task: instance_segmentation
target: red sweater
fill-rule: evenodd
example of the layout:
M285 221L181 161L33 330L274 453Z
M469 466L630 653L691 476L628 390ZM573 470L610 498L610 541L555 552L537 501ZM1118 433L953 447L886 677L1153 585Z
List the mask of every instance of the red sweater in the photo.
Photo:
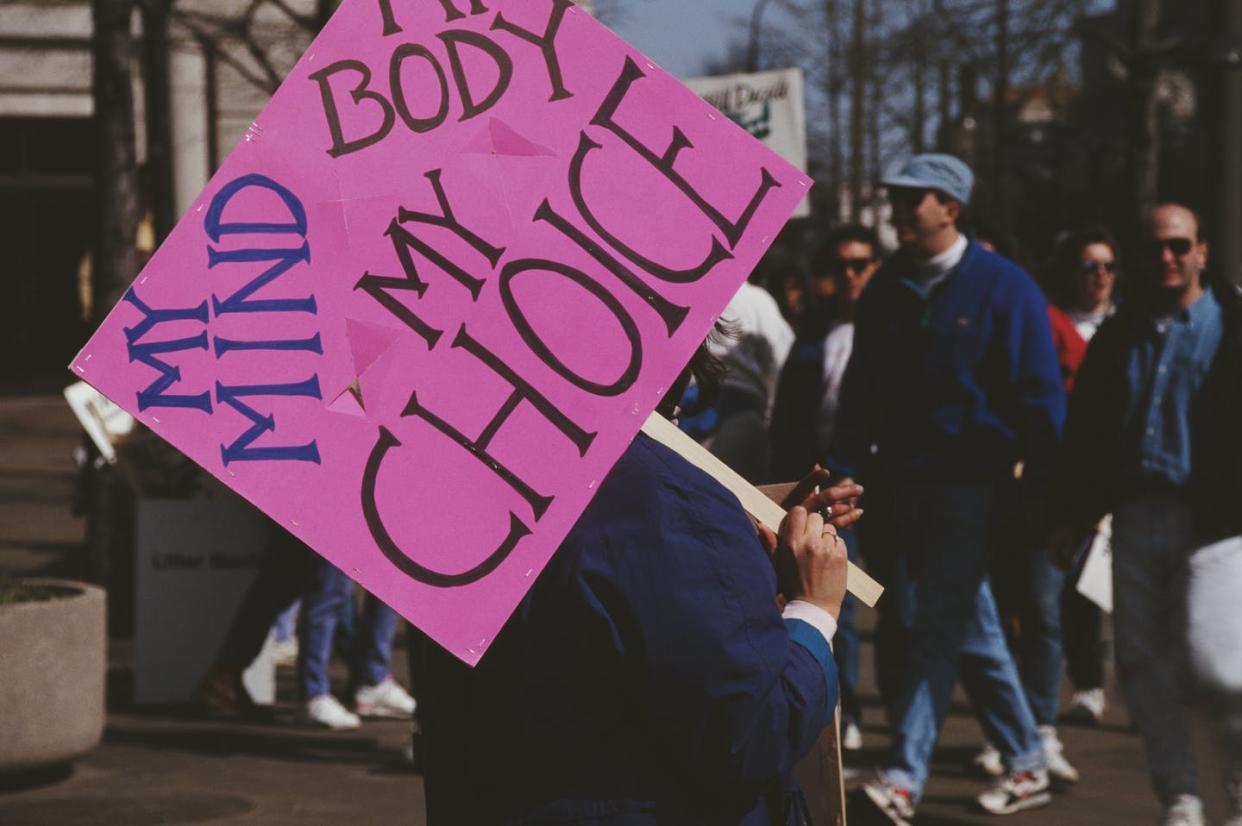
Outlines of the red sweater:
M1088 344L1078 332L1073 321L1066 312L1050 303L1047 310L1051 326L1053 341L1067 394L1072 391L1075 377L1085 355Z

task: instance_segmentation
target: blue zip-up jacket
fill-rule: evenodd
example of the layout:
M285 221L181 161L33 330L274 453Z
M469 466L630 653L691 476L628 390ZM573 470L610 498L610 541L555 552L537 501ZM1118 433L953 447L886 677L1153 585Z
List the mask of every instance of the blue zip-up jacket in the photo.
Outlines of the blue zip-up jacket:
M842 387L838 420L827 466L838 474L867 479L868 471L881 473L891 483L940 480L966 482L991 481L1010 476L1016 460L1025 461L1025 479L1041 494L1052 479L1054 458L1065 411L1065 398L1043 295L1030 277L1018 265L971 242L957 267L927 294L906 279L912 269L909 257L900 252L885 263L864 292L857 309L854 348Z
M837 703L837 675L829 646L819 632L800 620L783 620L776 606L776 576L749 520L733 495L673 452L640 434L622 457L477 668L472 671L437 647L421 669L420 718L427 744L426 789L429 825L512 826L519 824L606 824L610 826L788 826L804 823L805 803L791 774L796 761L811 749Z

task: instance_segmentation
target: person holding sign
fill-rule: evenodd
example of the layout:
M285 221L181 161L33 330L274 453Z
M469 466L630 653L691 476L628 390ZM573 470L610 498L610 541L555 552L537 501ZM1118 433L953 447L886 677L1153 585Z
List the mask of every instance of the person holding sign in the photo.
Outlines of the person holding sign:
M766 824L802 823L806 805L792 777L792 767L814 744L837 703L837 675L829 645L845 591L847 557L831 522L844 526L858 517L846 500L861 492L857 485L838 486L802 499L804 506L792 509L778 537L765 530L762 542L737 500L711 478L644 434L629 447L480 664L472 671L438 646L429 650L420 695L420 717L426 742L428 823L443 824L556 822ZM777 589L789 600L782 613L777 606Z

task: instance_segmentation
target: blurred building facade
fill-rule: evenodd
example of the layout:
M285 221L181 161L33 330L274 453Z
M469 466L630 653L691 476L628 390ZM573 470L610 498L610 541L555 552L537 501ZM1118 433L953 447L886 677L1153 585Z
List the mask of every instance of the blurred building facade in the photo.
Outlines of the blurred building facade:
M92 77L92 12L89 0L0 0L0 212L6 219L0 222L0 277L9 288L11 301L0 303L0 349L19 357L0 359L0 390L36 376L56 376L87 336L91 315L89 280L96 208L93 196L96 132ZM274 86L312 38L316 0L293 0L286 5L304 18L299 21L267 5L244 26L237 24L246 3L209 0L176 0L169 5L167 43L168 120L171 131L171 186L175 216L182 215L267 101ZM144 193L149 187L145 81L153 67L144 62L142 16L135 9L133 65L135 143ZM138 229L138 247L149 253L156 242L149 215Z
M1216 94L1224 66L1220 55L1223 39L1213 2L1160 2L1159 47L1141 55L1134 45L1135 0L1119 0L1115 9L1079 18L1074 27L1076 47L1041 81L1008 88L1004 103L1004 119L997 120L995 98L976 94L981 79L967 67L959 77L958 112L941 145L968 160L980 174L975 213L1007 228L1028 254L1025 263L1037 269L1059 233L1087 223L1104 223L1127 240L1146 207L1137 196L1136 181L1142 174L1136 152L1137 70L1152 71L1152 117L1149 121L1155 198L1192 204L1206 216L1208 234L1219 241L1229 222L1220 205L1220 109ZM998 169L994 164L997 140L1005 142L1004 166ZM1227 270L1217 259L1218 275L1237 281L1242 273Z

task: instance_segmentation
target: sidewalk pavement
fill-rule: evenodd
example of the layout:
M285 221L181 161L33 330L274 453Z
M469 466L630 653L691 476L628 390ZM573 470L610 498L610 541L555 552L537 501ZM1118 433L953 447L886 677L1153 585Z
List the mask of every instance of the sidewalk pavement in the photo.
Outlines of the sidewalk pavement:
M418 825L425 823L422 779L397 759L410 734L408 722L366 722L359 731L340 733L313 729L294 722L292 671L281 669L275 722L264 724L217 723L197 718L188 710L134 710L125 695L129 644L113 641L108 723L102 746L67 772L17 784L0 778L0 824L7 826L101 824L130 826L189 823L307 825L349 823ZM82 547L85 525L69 513L75 471L69 454L79 438L76 422L60 397L0 398L0 574L78 576L85 570ZM1079 824L1155 824L1159 817L1137 737L1129 731L1121 701L1113 689L1104 726L1093 729L1062 727L1067 756L1079 767L1084 781L1056 798L1051 806L1007 818L1015 826L1075 826ZM933 775L917 820L920 826L993 822L997 819L972 809L971 801L984 784L963 769L980 743L979 727L961 702L954 707L936 754ZM868 769L880 761L887 738L872 684L869 644L864 646L865 750L848 762ZM401 647L393 659L396 674L405 674ZM344 671L336 670L333 683L343 685Z

